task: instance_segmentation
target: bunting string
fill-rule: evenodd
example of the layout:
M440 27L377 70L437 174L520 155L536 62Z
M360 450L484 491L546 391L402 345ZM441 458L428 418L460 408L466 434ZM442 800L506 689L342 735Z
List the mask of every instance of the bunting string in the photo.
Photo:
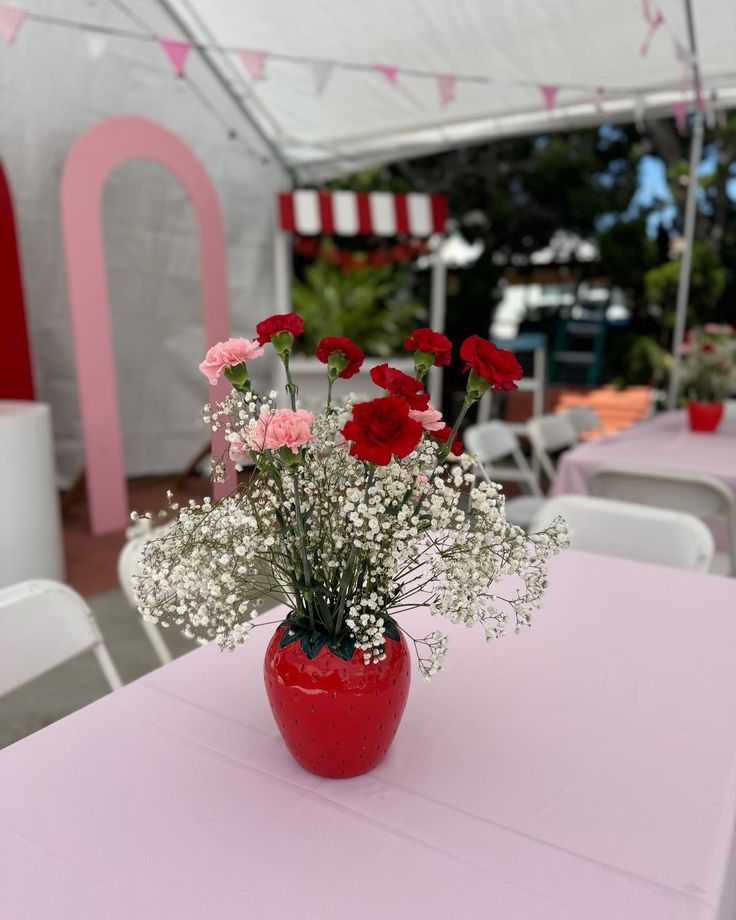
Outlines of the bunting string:
M367 64L337 59L317 58L268 50L218 44L157 35L149 31L87 22L33 11L14 4L0 3L0 39L8 46L16 42L22 26L30 22L84 31L89 58L96 61L104 54L110 37L158 43L177 77L184 77L191 51L212 52L235 56L240 62L252 86L266 79L268 61L284 62L305 65L310 71L316 97L324 94L337 69L375 74L391 86L397 87L403 77L432 80L435 84L439 106L443 108L454 103L461 84L520 86L537 89L546 112L551 113L557 108L560 94L569 91L582 92L598 111L602 113L606 101L633 96L637 97L662 90L655 84L634 87L590 85L568 82L542 83L529 79L455 73L444 73L388 63ZM689 72L693 64L690 52L677 36L655 0L640 0L645 31L639 52L644 58L648 55L659 32L664 29L670 32L675 56ZM689 104L684 96L673 104L673 112L679 129L687 115ZM701 92L694 103L702 111L708 110ZM134 24L141 25L141 20L131 15Z

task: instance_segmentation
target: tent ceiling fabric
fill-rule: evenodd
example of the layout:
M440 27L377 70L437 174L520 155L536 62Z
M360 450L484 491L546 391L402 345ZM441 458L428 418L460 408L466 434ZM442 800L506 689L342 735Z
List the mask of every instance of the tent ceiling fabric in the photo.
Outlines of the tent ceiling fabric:
M689 47L685 0L455 0L413 0L405 5L392 0L309 0L249 0L164 0L199 42L268 53L262 77L253 82L235 51L214 51L212 59L300 181L317 181L374 164L498 137L634 118L643 111L671 114L673 103L692 98L689 63L682 51ZM736 4L731 0L691 0L706 100L716 91L715 106L736 105ZM434 73L458 76L454 100L442 106ZM648 31L646 12L661 10L665 22L653 34L647 54L640 51ZM334 62L321 93L315 89L315 60ZM541 86L559 87L552 112L545 109ZM400 68L395 82L374 68L378 65ZM602 106L592 93L603 89Z

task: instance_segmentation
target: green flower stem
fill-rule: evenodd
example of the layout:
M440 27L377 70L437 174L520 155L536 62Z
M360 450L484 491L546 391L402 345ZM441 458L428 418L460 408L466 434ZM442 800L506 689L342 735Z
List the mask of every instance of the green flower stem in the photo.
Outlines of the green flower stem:
M475 401L466 396L463 405L447 440L441 449L440 456L444 458L448 455L451 449L453 442L462 422L470 407Z
M287 380L286 389L290 397L291 406L292 410L296 411L296 400L297 388L294 384L291 375L289 363L289 353L285 352L281 357L285 369Z
M315 630L315 622L312 593L311 577L306 544L306 538L300 500L300 494L297 475L296 472L293 477L293 486L295 505L295 513L297 525L299 545L306 591L306 605L313 633Z
M328 390L326 406L326 414L330 415L332 392L333 384L334 382L328 374Z
M338 604L336 609L335 636L338 637L342 628L345 615L345 610L349 586L352 581L354 565L358 550L354 542L351 548L350 555L341 579L339 593ZM366 501L368 497L368 492L373 482L375 471L375 466L371 465L368 469L366 477L365 488Z

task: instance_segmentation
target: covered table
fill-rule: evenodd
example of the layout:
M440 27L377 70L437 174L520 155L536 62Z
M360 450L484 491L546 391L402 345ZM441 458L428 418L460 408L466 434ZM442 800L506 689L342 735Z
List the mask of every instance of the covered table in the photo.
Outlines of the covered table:
M622 432L578 445L561 457L551 494L587 493L587 478L596 470L605 467L635 468L709 475L721 481L736 494L736 418L724 418L718 430L713 434L693 432L688 428L687 413L683 410L663 413ZM727 544L726 529L721 522L713 522L712 526L719 546L723 547Z
M212 647L198 650L0 753L0 899L5 917L66 920L183 920L302 917L323 920L420 917L424 920L491 917L507 920L698 920L733 917L736 876L733 855L736 800L736 581L568 551L553 562L548 596L531 631L486 645L481 631L451 627L447 669L430 685L415 680L402 726L384 763L371 774L349 780L324 780L302 771L285 751L268 709L261 678L262 655L273 626L256 630L249 648L227 655ZM407 621L415 633L440 623L419 612Z

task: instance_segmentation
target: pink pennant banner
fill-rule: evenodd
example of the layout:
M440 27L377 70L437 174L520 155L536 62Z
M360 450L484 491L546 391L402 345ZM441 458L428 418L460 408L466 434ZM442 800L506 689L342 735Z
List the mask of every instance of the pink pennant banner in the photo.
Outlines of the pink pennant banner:
M437 86L440 102L443 107L447 105L454 100L455 96L456 77L449 75L437 75Z
M551 85L540 85L539 89L542 96L543 102L546 109L551 112L555 108L557 95L558 93L559 87Z
M665 22L664 16L659 8L654 6L652 0L642 0L642 14L648 28L640 49L640 56L644 57L648 55L652 42L657 31Z
M27 13L25 9L14 5L0 4L0 38L9 46L13 43L26 17Z
M396 84L398 80L399 69L395 66L389 65L376 65L375 69L382 75L383 75L388 82L392 84Z
M675 119L675 123L679 134L684 135L687 133L687 121L688 105L686 101L681 100L673 103L672 107Z
M185 70L186 62L192 47L191 42L184 40L158 39L159 43L166 54L176 73L179 77L183 76Z
M260 80L263 76L267 55L265 52L249 49L238 49L238 55L248 75L253 82Z
M598 89L595 89L590 91L590 99L592 103L595 107L598 112L602 112L603 108L604 96L602 91Z
M314 80L315 91L318 96L322 95L328 81L332 73L334 65L332 62L318 60L311 63Z

